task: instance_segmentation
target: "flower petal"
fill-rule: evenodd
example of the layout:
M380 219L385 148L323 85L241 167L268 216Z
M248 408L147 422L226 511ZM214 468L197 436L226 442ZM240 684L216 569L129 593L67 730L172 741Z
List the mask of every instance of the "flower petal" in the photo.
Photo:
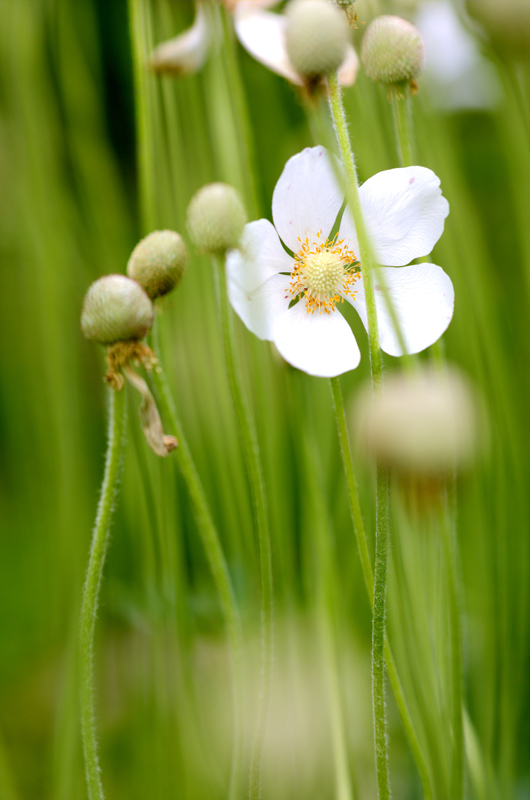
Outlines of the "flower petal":
M338 70L338 79L340 84L344 86L350 86L355 82L359 66L359 60L355 51L351 45L348 45L345 59L344 60Z
M376 258L379 263L391 266L401 266L409 263L412 259L421 257L430 253L443 232L444 221L449 212L449 204L441 193L439 178L429 169L417 166L382 171L366 181L360 189L361 203L366 226L374 244Z
M273 326L273 339L281 355L293 366L311 375L322 377L334 377L358 366L360 359L360 352L352 331L345 319L337 310L329 314L307 313L305 301L301 300L287 312L277 318Z
M226 266L229 275L245 290L252 291L269 279L272 275L282 272L292 272L293 266L293 258L286 253L282 246L274 226L267 220L262 219L250 223L245 226L239 249L230 251L227 255Z
M278 274L274 275L261 285L252 291L245 290L227 271L227 286L229 298L233 308L248 329L260 339L273 340L273 327L277 318L287 312L289 303L292 298L289 292L290 277Z
M450 277L439 267L428 262L401 268L380 268L381 275L388 289L391 300L399 322L408 353L418 353L436 342L447 328L452 318L454 305L454 290ZM404 355L384 298L382 289L377 283L376 274L376 301L381 347L383 351L393 356ZM357 310L366 329L368 329L365 295L362 277L355 285L355 297L345 297Z
M290 63L287 54L285 43L285 34L286 18L282 15L265 11L255 8L250 8L250 2L236 5L234 24L237 37L244 48L257 60L273 71L295 84L302 85L302 80Z
M389 266L403 266L413 259L429 254L443 232L444 221L449 212L449 204L441 194L439 178L430 170L424 167L415 166L389 170L378 173L366 181L360 188L360 196L365 224L372 241L377 262ZM348 208L342 219L340 237L358 243L352 216Z
M316 241L317 233L321 231L324 239L328 236L342 204L344 195L335 175L330 159L334 157L322 146L305 149L288 160L274 190L272 202L272 212L274 224L281 238L294 253L298 252L301 246L299 239L303 241L308 237L310 242Z
M174 75L183 75L196 72L202 67L207 55L211 40L210 23L202 6L198 5L195 19L192 27L176 37L157 46L150 56L149 65L152 69L160 73L170 73Z

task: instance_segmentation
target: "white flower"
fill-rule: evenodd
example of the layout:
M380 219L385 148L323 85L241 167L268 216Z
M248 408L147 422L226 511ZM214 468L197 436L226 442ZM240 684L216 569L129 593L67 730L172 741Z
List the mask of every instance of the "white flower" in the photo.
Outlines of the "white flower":
M237 37L245 49L257 60L273 71L295 84L300 85L304 82L301 77L292 66L287 55L285 40L285 31L287 20L284 15L263 10L264 6L274 5L279 0L238 0L234 7L234 25ZM339 82L343 85L350 85L354 83L357 74L359 63L357 56L352 46L348 45L347 54L338 72Z
M272 204L273 225L264 218L246 225L240 249L229 252L227 258L227 283L232 306L248 328L261 339L273 341L284 358L295 367L315 376L333 377L356 367L360 360L360 352L350 327L336 306L345 299L355 308L367 329L367 315L361 265L358 261L359 249L354 223L348 210L344 213L337 236L328 239L344 199L325 147L319 146L307 149L289 159L275 187ZM439 266L428 263L406 266L412 259L427 255L441 236L449 207L441 192L437 176L427 168L415 166L380 172L361 185L360 196L365 224L377 259L397 315L408 353L417 353L434 343L445 331L453 315L454 293L451 280ZM375 281L376 298L381 348L394 357L403 354L380 287ZM294 255L289 255L282 246L280 237Z
M197 4L196 16L192 27L181 34L157 46L149 58L149 64L156 72L184 75L196 72L204 65L212 39L211 21L206 14L202 4Z

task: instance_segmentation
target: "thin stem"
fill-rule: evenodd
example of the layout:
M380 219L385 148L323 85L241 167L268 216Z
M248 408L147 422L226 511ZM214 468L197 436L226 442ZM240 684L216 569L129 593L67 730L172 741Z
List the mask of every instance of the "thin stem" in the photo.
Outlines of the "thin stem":
M237 418L247 473L250 485L259 541L261 589L262 662L261 687L255 735L251 758L249 795L251 800L260 796L262 748L265 733L269 703L272 674L273 644L273 596L272 553L263 473L256 434L250 410L236 366L233 318L226 291L224 270L220 260L214 257L213 262L216 277L217 297L219 309L226 366L231 394Z
M236 800L239 796L242 761L242 692L244 684L243 634L240 616L226 560L216 527L209 508L207 499L179 418L164 371L153 370L153 378L163 416L167 419L171 426L171 432L178 438L179 446L176 452L177 461L191 498L197 525L219 596L224 617L231 654L232 664L232 694L234 719L232 767L229 794L230 800ZM152 342L154 351L159 359L158 326L156 320L152 330Z
M223 50L226 62L236 125L239 133L239 140L243 171L246 187L246 198L249 208L251 218L259 217L259 205L256 181L256 167L252 132L247 104L236 52L232 26L228 11L222 8L222 23L225 46Z
M456 537L448 502L446 503L441 522L444 549L447 574L449 609L450 637L452 698L452 719L453 749L451 779L451 799L460 800L464 797L464 753L463 676L462 629L462 617Z
M137 0L128 0L129 24L133 61L134 75L137 146L137 161L139 168L140 199L142 222L146 230L152 230L155 225L155 193L153 183L154 170L153 153L148 143L153 139L150 128L151 116L149 112L146 60L146 54L144 46L144 31L146 24L143 15L149 11L147 5Z
M389 484L387 471L378 465L376 475L376 535L372 643L372 691L376 769L379 800L390 800L390 791L388 768L388 750L385 687L386 586L387 578L389 522ZM374 280L374 269L369 242L362 214L355 163L350 143L338 79L336 73L329 77L329 104L346 177L347 195L358 237L366 302L371 373L374 393L381 393L383 386L383 369L378 327Z
M374 578L355 477L350 443L347 429L345 411L339 378L331 378L330 382L332 391L342 457L346 477L351 513L361 561L363 575L371 606L373 609ZM416 734L387 636L385 640L385 656L387 671L404 730L415 760L422 784L425 800L432 800L432 793L431 782L421 747Z
M125 391L111 391L108 443L104 476L93 535L82 600L79 639L81 722L89 800L103 800L104 796L100 775L97 738L95 722L93 685L94 681L94 654L93 649L95 625L102 574L108 543L110 524L116 496L123 453L125 420Z
M347 741L345 733L344 706L341 694L337 653L337 621L338 605L336 591L336 571L334 563L333 542L331 525L322 490L324 484L320 467L321 461L315 441L315 437L310 433L314 426L309 418L306 423L300 426L299 433L304 459L304 482L309 500L310 527L314 537L317 587L316 597L318 621L326 687L328 697L335 773L336 800L352 800L353 796L348 759ZM300 396L298 406L302 408L307 405Z
M389 87L390 100L391 100L397 149L400 165L402 167L411 166L414 162L414 154L412 124L410 102L410 90L408 84L403 85L399 85Z

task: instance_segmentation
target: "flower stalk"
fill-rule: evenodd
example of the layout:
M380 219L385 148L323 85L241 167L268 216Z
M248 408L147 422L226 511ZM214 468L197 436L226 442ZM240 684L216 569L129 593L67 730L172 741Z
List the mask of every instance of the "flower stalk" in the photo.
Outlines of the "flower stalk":
M262 639L262 663L261 686L255 737L251 756L249 797L253 800L260 794L262 747L266 728L272 676L273 644L273 594L272 555L264 479L256 433L248 404L243 389L236 365L233 320L226 289L226 281L222 262L219 257L212 256L216 280L216 290L229 385L238 423L247 473L250 485L259 543L262 606L261 611Z
M92 541L82 600L79 639L80 698L81 710L81 724L89 800L103 800L104 794L101 781L94 707L94 633L102 575L108 544L110 524L117 492L123 454L125 421L125 392L110 390L110 409L108 443L104 476Z
M414 161L414 150L412 124L410 94L410 88L408 84L402 85L397 84L389 86L389 93L392 109L396 142L400 166L405 167L413 165Z

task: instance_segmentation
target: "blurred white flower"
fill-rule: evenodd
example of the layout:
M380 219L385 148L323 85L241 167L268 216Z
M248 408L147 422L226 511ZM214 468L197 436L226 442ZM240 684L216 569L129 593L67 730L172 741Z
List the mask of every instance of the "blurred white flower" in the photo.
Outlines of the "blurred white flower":
M367 315L357 236L351 214L347 209L342 218L338 235L328 239L344 199L326 149L319 146L307 149L289 159L275 187L272 204L273 225L264 218L246 225L240 249L229 252L227 258L227 283L232 306L249 330L261 339L273 341L284 358L295 367L315 376L333 377L356 367L360 360L360 352L351 329L336 307L344 299L355 308L367 329ZM429 254L441 235L449 208L439 186L439 180L431 170L416 166L381 172L369 179L359 190L364 219L378 262L383 265L396 265L403 268L388 267L381 270L409 353L419 352L434 343L445 331L452 317L455 296L451 280L440 267L428 263L406 266L412 259ZM403 354L380 287L375 285L381 348L394 357ZM281 245L280 237L293 254L289 255Z
M430 96L433 104L441 108L457 109L462 108L485 108L492 107L498 102L500 95L500 86L495 68L481 54L477 43L473 37L463 26L450 0L428 0L420 3L414 20L424 39L427 58L424 74L427 86L431 88Z
M287 20L285 15L264 10L264 7L276 4L279 0L239 0L234 7L234 25L237 36L243 47L257 60L271 70L297 85L301 85L304 81L291 64L288 58L285 41L285 32ZM359 65L359 61L353 47L349 44L347 48L347 54L338 71L339 82L343 85L352 85L355 80Z
M204 65L212 39L211 22L204 9L202 3L198 3L194 22L191 28L179 35L157 46L149 58L149 66L157 72L184 75L198 71Z
M290 63L286 53L285 38L286 19L284 15L265 11L267 7L277 4L278 0L225 0L225 5L233 15L235 32L243 47L257 60L271 70L297 85L301 85L303 80ZM199 1L194 22L191 28L175 37L157 46L149 58L150 67L160 73L184 75L198 71L203 66L210 48L217 34L214 28L215 21L205 9L203 3ZM357 56L352 46L348 44L347 55L338 72L340 82L344 85L351 85L355 80L359 64Z

